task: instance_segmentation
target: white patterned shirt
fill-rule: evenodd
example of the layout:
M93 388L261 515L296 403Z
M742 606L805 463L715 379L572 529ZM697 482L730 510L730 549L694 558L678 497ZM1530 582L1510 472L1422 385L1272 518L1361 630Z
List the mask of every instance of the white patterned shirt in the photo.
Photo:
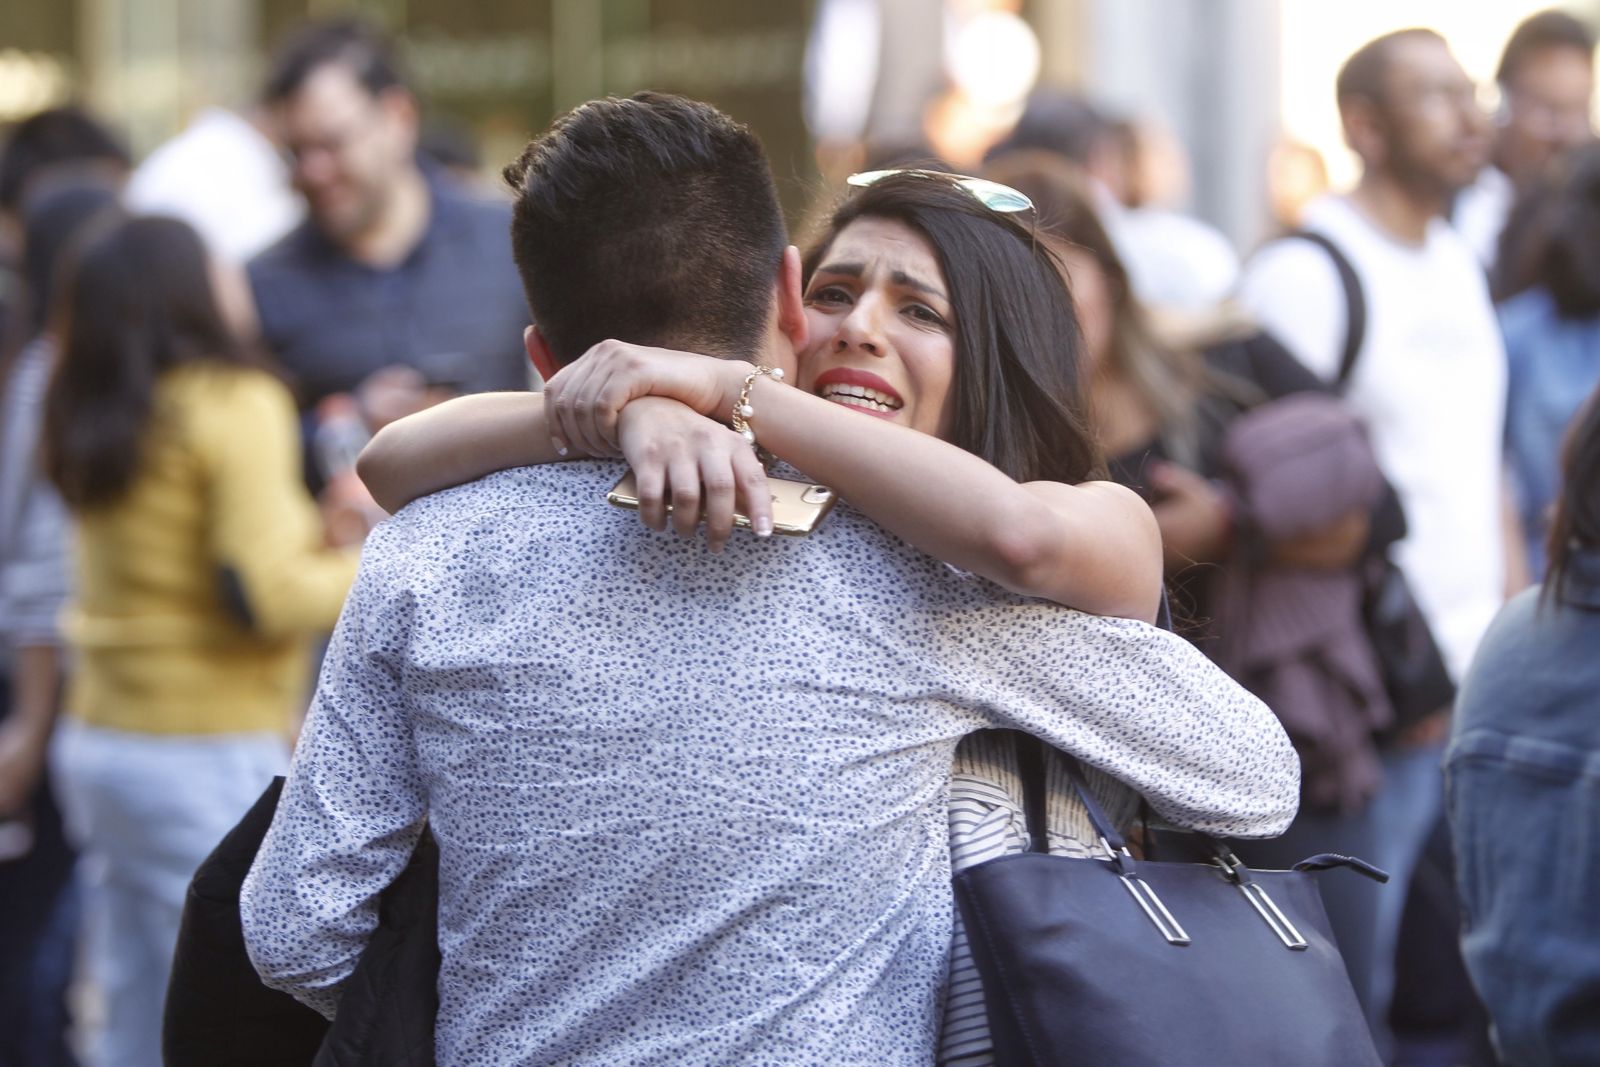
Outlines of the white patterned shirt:
M402 869L426 818L440 846L440 1005L435 1042L440 1065L931 1064L952 930L946 795L954 747L967 732L992 726L1024 728L1118 776L1172 822L1233 836L1270 836L1286 827L1298 802L1298 760L1273 715L1179 638L1140 623L1093 617L1013 595L927 558L843 505L808 539L738 537L716 556L700 542L646 531L635 516L602 502L621 464L585 462L509 471L417 501L374 531L330 649L280 806L243 891L242 914L249 953L265 980L329 1015L376 921L376 896Z

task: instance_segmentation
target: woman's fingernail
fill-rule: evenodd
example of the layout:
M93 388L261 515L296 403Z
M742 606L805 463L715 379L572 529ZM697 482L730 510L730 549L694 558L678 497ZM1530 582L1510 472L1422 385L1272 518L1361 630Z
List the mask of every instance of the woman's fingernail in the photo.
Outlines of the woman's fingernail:
M773 522L771 518L767 516L761 516L756 519L755 524L755 532L758 537L768 537L772 535L773 531Z
M552 437L552 444L555 451L558 456L566 456L569 450L564 440L558 437Z

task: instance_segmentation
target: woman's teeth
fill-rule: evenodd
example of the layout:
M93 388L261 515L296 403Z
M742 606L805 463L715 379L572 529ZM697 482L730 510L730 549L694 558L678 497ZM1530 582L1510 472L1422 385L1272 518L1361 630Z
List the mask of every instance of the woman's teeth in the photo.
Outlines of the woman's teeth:
M902 401L896 397L861 385L832 384L824 387L819 394L825 399L848 406L852 406L878 412L887 412L897 410L902 406Z

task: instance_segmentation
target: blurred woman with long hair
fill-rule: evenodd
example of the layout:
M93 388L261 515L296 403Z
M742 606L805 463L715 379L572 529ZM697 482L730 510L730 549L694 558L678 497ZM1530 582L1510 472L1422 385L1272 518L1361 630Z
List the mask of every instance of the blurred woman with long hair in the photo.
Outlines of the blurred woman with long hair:
M1529 246L1523 290L1500 304L1500 319L1507 352L1508 380L1506 441L1508 463L1514 475L1531 576L1538 580L1545 568L1545 545L1560 484L1558 461L1560 438L1584 400L1600 381L1600 145L1590 145L1561 160L1537 193L1541 215L1520 238Z
M84 234L70 262L52 318L61 349L44 405L43 466L77 523L75 597L66 619L66 636L77 657L52 758L69 822L86 858L93 979L106 996L105 1059L120 1064L159 1064L161 1006L187 883L198 864L286 764L292 714L305 694L309 636L332 627L354 572L354 554L324 548L316 509L302 485L297 418L289 392L234 336L219 309L212 267L195 232L176 219L136 218L113 221Z

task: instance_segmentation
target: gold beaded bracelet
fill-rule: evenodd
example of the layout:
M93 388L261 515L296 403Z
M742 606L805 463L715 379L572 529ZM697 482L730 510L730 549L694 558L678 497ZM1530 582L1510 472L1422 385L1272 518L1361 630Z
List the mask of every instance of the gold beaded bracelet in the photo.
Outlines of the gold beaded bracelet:
M756 434L748 421L756 414L749 402L754 382L761 377L766 376L777 382L784 381L784 372L779 368L758 365L744 379L738 399L733 409L731 420L732 429L740 433L754 448L756 444Z

